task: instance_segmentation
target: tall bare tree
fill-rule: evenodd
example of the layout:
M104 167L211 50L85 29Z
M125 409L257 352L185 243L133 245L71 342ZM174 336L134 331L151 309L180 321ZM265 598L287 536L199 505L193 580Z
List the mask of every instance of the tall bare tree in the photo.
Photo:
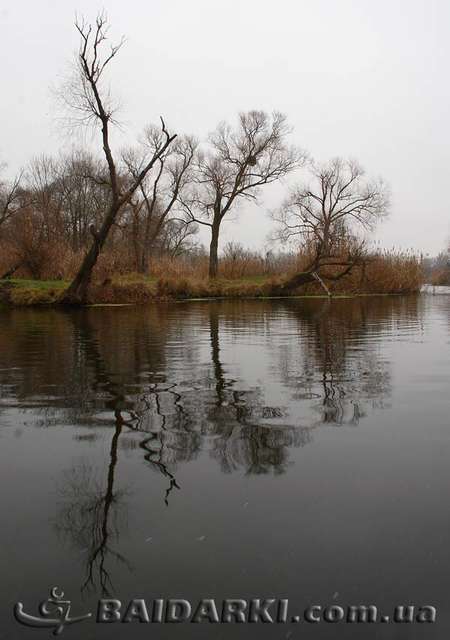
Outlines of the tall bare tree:
M123 40L118 45L112 46L103 56L104 46L107 40L107 20L105 14L99 14L94 25L83 22L77 22L76 27L79 33L81 41L78 59L76 80L71 84L70 91L65 101L78 115L78 119L82 124L90 123L100 127L103 151L108 168L110 199L108 207L98 230L91 227L93 241L82 262L80 269L65 293L62 301L71 304L80 304L86 301L88 288L98 256L121 209L127 204L157 161L164 155L176 136L169 133L161 117L162 133L160 143L146 159L139 172L130 182L123 186L119 178L118 171L110 143L110 128L114 121L115 110L110 101L108 91L104 87L105 70L120 50Z
M184 229L183 219L177 218L177 210L179 203L192 177L193 161L196 153L197 143L195 139L189 136L183 136L178 138L164 155L159 157L152 170L148 172L145 178L140 184L130 206L132 213L132 233L138 271L144 273L148 271L148 262L154 249L165 231L170 227L180 232ZM138 155L134 149L125 151L123 155L123 159L130 175L134 180L139 174L149 149L153 155L162 144L162 133L158 128L151 126L146 129L142 147L145 155ZM186 228L185 233L189 233Z
M284 242L294 239L299 240L302 249L309 257L309 262L303 272L295 275L284 284L284 288L291 289L319 278L332 281L340 279L349 273L355 265L364 263L365 257L365 240L358 235L358 231L371 230L380 219L387 214L389 206L389 192L383 180L368 180L365 176L365 172L356 161L336 158L323 165L311 164L311 171L313 180L312 184L300 185L293 189L290 195L273 217L278 224L276 238Z
M290 130L284 115L278 112L269 115L263 111L250 111L240 114L237 127L233 128L225 123L221 123L209 139L209 148L199 156L194 189L189 198L183 200L184 209L189 220L210 227L211 231L209 266L209 276L214 279L218 273L218 248L221 223L239 201L246 200L256 201L260 187L280 179L302 164L306 153L286 144L286 137Z

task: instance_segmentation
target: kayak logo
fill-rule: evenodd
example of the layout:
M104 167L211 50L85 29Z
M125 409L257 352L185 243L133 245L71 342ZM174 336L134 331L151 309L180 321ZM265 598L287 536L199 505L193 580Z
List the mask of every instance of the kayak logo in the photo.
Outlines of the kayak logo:
M20 602L16 603L14 609L14 617L20 623L28 627L45 628L53 629L53 635L58 635L62 633L64 627L91 618L92 614L88 613L80 616L70 617L71 605L71 600L64 600L64 591L58 592L58 587L53 587L50 592L50 597L40 603L38 609L40 617L30 615L24 612L24 605Z

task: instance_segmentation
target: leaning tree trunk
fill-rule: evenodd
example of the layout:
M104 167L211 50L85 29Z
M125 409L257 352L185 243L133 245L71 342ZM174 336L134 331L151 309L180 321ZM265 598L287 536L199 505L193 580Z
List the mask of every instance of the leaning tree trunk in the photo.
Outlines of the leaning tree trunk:
M120 207L119 203L113 203L110 208L98 233L91 224L90 230L93 236L93 243L84 258L80 268L74 279L65 292L61 300L62 303L76 305L86 304L87 298L88 288L91 281L93 270L95 266L100 252L105 242L111 227L119 211Z
M296 274L283 283L277 287L279 293L281 294L290 292L299 287L312 282L316 281L313 270L307 272L303 272Z
M212 279L216 278L218 274L218 246L220 226L220 220L214 220L211 229L211 237L209 259L209 278Z
M276 286L274 292L281 295L290 292L299 287L309 283L319 281L322 287L326 290L328 295L331 297L331 293L323 282L322 278L332 282L335 282L347 276L358 262L349 262L349 263L338 265L344 267L338 274L324 274L323 272L321 278L318 273L320 265L316 265L307 271L296 274L280 285Z

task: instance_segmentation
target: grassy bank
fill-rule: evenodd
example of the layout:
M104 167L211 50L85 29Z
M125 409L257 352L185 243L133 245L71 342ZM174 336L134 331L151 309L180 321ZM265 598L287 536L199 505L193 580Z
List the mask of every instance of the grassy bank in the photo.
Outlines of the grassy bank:
M231 280L227 279L218 279L214 281L202 280L194 278L146 278L134 273L127 276L117 276L92 284L89 293L89 304L143 304L153 301L163 301L202 298L222 298L267 297L273 292L274 282L272 278L261 276ZM25 306L57 304L69 281L47 281L23 279L12 279L10 280L0 280L0 298L2 302L14 306Z
M197 278L168 277L152 278L134 274L123 276L115 276L93 284L89 293L89 304L144 304L153 301L183 300L205 298L254 298L275 297L280 295L280 286L287 276L255 276L233 279L219 278L213 281ZM57 305L61 296L69 282L62 280L9 279L0 281L0 300L5 304L14 306ZM343 280L333 284L332 291L335 296L351 295L404 294L419 292L422 280L418 277L399 278L398 272L389 277L385 274L383 279L378 276L375 281L365 276L364 282L359 274L352 274ZM284 295L299 296L324 296L324 291L318 283L311 283Z
M241 250L237 255L223 255L219 262L219 278L212 280L208 279L208 258L202 254L198 256L161 257L151 261L151 277L131 272L129 261L122 261L112 252L105 251L99 258L93 274L93 279L88 298L89 304L142 304L157 300L178 300L200 298L230 298L291 296L324 296L324 290L315 279L287 293L283 288L283 283L306 270L311 262L311 256L301 253L280 254L277 258L269 254L264 257ZM423 263L420 257L408 252L387 250L369 253L364 263L356 266L344 277L336 281L326 280L328 286L334 295L403 294L418 292L423 282ZM79 261L70 261L62 265L57 260L49 262L54 268L32 269L28 261L22 261L14 274L14 278L0 281L0 302L16 306L57 304L68 284L74 277ZM329 265L320 275L336 276L342 272L342 267ZM341 258L345 262L347 257L344 253Z

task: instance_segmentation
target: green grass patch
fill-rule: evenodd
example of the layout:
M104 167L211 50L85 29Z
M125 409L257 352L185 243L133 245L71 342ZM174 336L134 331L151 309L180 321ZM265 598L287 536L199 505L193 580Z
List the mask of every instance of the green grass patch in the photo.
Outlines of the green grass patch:
M57 289L61 291L65 289L68 285L70 283L62 280L43 280L21 279L8 279L4 280L0 280L0 285L12 285L16 288L24 288L36 290L36 289L43 290L48 290Z

